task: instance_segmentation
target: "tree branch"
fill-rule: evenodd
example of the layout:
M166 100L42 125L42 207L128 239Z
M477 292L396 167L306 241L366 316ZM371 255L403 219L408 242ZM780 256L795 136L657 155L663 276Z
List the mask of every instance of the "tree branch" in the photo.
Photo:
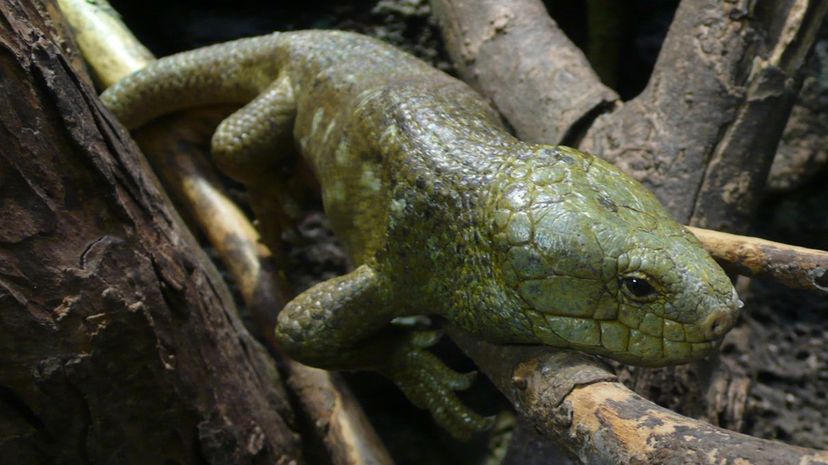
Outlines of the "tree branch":
M752 237L736 235L693 227L687 228L698 237L713 257L726 263L736 266L738 273L747 276L768 276L791 288L805 289L810 291L828 295L828 252L785 244Z
M613 113L598 118L583 140L582 148L597 154L616 164L651 188L679 221L704 227L742 232L753 215L780 137L801 82L799 73L828 7L826 0L786 0L722 3L716 0L685 0L680 4L648 85L642 94Z
M648 401L617 382L614 374L596 358L577 352L551 351L536 347L498 346L479 341L456 330L451 330L450 335L472 358L516 408L545 438L550 439L584 463L682 464L691 463L698 465L728 463L791 465L806 463L828 465L828 451L819 451L756 438L716 427L705 422L682 416Z
M454 64L465 81L490 98L498 109L514 127L519 137L530 142L560 143L573 140L583 128L588 126L596 116L617 104L618 96L602 84L579 49L573 45L547 14L540 0L513 0L506 2L495 0L431 0L432 8L442 30L447 48Z
M822 83L822 70L828 68L828 22L824 21L817 39L814 52L809 59L805 69L805 76L803 84L782 136L769 173L766 189L775 192L791 191L804 185L819 175L828 164L828 88Z

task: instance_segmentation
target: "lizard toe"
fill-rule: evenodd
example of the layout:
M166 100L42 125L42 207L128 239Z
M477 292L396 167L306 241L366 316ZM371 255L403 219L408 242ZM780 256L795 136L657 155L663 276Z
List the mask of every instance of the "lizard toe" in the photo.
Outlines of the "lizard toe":
M412 332L410 341L414 347L424 349L434 346L443 336L443 332L438 330L426 330L422 331L416 331Z
M460 373L448 367L438 357L418 346L423 340L414 342L418 336L429 340L434 339L434 335L422 336L414 335L406 346L390 357L390 363L382 370L386 376L392 379L410 401L417 407L428 410L436 422L456 438L466 440L475 434L490 429L494 423L493 418L481 416L465 405L454 392L469 388L476 377L476 372Z

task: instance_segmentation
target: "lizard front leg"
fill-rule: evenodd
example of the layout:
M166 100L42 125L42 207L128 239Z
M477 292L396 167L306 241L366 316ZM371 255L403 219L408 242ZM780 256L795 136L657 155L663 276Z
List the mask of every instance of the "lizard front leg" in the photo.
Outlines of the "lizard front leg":
M382 276L367 265L362 265L351 273L320 283L304 292L287 304L278 317L276 336L282 348L290 355L301 362L327 369L374 369L391 379L416 406L429 410L438 423L457 438L468 438L472 433L490 428L493 419L481 417L460 402L453 391L467 388L473 380L472 376L455 372L427 350L439 337L435 331L407 331L389 324L397 315Z

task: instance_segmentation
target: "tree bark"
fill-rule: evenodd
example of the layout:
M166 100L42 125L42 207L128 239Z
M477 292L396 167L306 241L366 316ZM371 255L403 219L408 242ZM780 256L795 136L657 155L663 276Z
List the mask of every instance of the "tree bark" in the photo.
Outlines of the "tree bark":
M825 82L825 71L828 67L828 24L823 22L815 48L815 52L810 58L806 67L804 81L783 133L778 150L774 157L768 178L767 189L775 193L793 190L806 184L815 178L828 164L828 86Z
M95 91L73 72L46 11L54 5L12 0L0 2L0 88L3 104L0 109L0 313L0 454L7 463L251 463L303 463L301 444L295 429L292 410L276 366L263 348L242 327L226 287L176 213L131 141L99 106Z
M640 95L611 114L602 115L589 130L581 146L618 165L652 189L679 221L698 226L734 232L744 232L754 213L779 140L801 83L800 71L811 48L828 6L826 1L780 0L752 3L737 2L723 4L715 0L685 0L680 4L647 87Z

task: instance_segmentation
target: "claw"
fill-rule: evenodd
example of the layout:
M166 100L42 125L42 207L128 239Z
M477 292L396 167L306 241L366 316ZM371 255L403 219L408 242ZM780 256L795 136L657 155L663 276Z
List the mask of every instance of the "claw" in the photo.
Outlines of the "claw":
M390 323L396 326L407 328L413 330L422 329L426 329L431 327L431 320L427 316L421 315L416 315L412 316L408 316L396 317Z
M411 343L414 347L418 348L423 349L431 347L437 343L443 335L442 331L434 330L429 330L427 331L417 331L412 334L411 339Z
M478 371L471 371L460 375L464 378L464 382L457 387L456 386L455 390L465 390L472 386L476 380L478 376Z
M441 426L451 433L456 439L467 440L475 434L490 430L494 427L495 423L496 417L492 416L484 417L478 414L461 403L455 397L454 402L450 406L453 414L452 417L453 421L447 424L441 423Z
M448 387L455 391L462 391L471 387L477 377L477 372L473 371L466 373L458 373L448 369L452 372L444 378Z
M479 431L490 431L495 427L497 418L495 414L490 416L486 416L481 418L481 422L479 427Z

